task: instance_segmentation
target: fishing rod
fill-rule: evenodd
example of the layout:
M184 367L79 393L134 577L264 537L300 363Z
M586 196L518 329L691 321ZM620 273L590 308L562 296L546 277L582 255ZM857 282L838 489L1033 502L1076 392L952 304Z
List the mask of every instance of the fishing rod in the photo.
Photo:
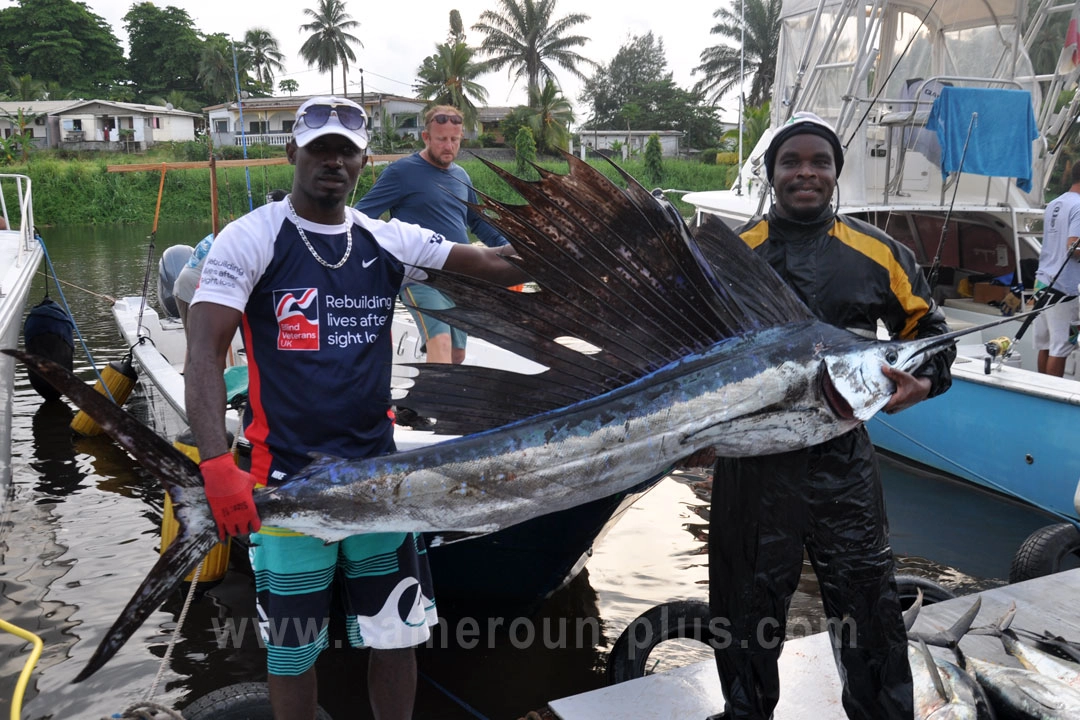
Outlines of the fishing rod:
M941 263L941 257L948 232L948 223L954 207L959 187L959 175L962 174L967 152L972 134L978 120L978 113L973 111L962 150L959 166L954 184L952 197L944 218L938 245L927 278L928 285L932 291L936 283Z

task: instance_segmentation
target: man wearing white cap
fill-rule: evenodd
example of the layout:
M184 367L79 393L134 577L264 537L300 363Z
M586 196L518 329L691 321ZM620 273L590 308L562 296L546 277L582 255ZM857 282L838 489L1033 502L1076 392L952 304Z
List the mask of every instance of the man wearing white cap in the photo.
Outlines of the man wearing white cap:
M295 170L291 194L282 202L266 204L225 227L211 248L191 308L186 400L189 419L197 439L206 491L221 537L249 533L261 627L267 646L271 701L276 719L313 718L318 701L314 662L327 643L327 622L334 572L342 577L349 639L354 646L369 648L369 696L376 718L411 718L416 682L414 646L427 640L437 615L422 536L412 533L361 535L331 544L281 528L262 528L251 496L254 485L279 483L309 463L311 452L355 459L394 452L393 427L388 416L392 351L390 333L394 299L406 277L424 279L419 267L442 268L504 285L522 282L526 276L500 256L513 254L512 247L484 248L445 242L441 235L407 223L375 221L348 207L346 201L365 163L368 139L365 111L350 99L314 96L299 107L287 155ZM238 327L243 330L249 365L249 403L243 428L253 447L250 474L234 465L226 439L223 371L226 352Z

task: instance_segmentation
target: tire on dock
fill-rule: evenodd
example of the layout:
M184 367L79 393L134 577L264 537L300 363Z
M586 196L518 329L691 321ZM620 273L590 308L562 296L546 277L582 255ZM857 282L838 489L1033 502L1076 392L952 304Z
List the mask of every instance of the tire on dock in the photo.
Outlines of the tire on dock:
M936 582L920 576L907 574L896 574L896 581L902 608L906 611L916 600L920 589L923 594L923 604L927 605L955 598L955 594Z
M187 720L274 720L270 702L268 684L263 682L249 682L227 686L214 691L198 699L183 709L183 717ZM316 713L316 720L332 720L331 715L319 706Z
M674 601L652 607L630 623L614 644L608 658L607 673L609 685L645 676L649 655L656 646L665 641L676 639L692 639L704 643L709 643L711 636L709 628L711 617L708 603L699 601Z
M1010 584L1052 574L1069 567L1068 562L1071 558L1074 567L1080 563L1080 530L1071 523L1059 523L1040 528L1032 533L1022 544L1013 559L1009 575Z

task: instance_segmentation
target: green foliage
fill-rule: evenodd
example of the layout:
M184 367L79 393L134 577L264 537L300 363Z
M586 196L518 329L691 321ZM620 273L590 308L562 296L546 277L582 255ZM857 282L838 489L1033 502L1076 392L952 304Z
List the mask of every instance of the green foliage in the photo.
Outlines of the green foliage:
M588 129L669 130L683 131L687 146L696 147L714 144L721 128L716 108L704 105L702 93L683 90L676 85L667 69L663 43L650 32L642 36L635 36L622 46L612 61L597 71L585 84L581 98L591 107L591 117L584 126Z
M141 223L149 227L153 218L161 172L108 173L105 165L127 162L160 162L190 159L203 160L195 143L159 144L144 156L100 152L64 153L44 149L31 154L27 163L14 163L7 170L30 175L34 186L35 218L39 225L113 223ZM185 222L210 216L209 170L188 170L167 172L160 218L161 222ZM664 186L693 191L730 187L734 167L712 166L669 158L664 161ZM219 208L224 221L248 212L247 185L244 168L218 168ZM470 176L477 190L502 202L519 203L523 200L479 160L464 157L458 161ZM290 189L294 170L288 165L250 168L251 190L255 205L261 205L266 193L275 188ZM643 184L647 184L644 161L619 162L619 166ZM355 198L368 191L384 165L361 174ZM590 163L621 187L626 185L609 163L598 161ZM537 163L551 171L566 173L566 164L560 161L550 160ZM683 215L690 215L694 210L674 194L670 198ZM498 163L514 172L515 162ZM5 139L0 138L0 161L4 154ZM252 155L259 157L260 145Z
M497 143L496 135L491 132L484 132L479 134L477 139L479 142L481 147L487 148L494 147Z
M389 112L384 109L382 113L379 129L371 131L370 152L376 154L388 154L401 153L412 146L412 137L402 136L397 133L398 127L391 122Z
M722 7L712 14L720 20L709 32L730 40L732 44L719 44L705 49L701 54L701 64L694 69L694 73L699 73L704 77L695 86L694 90L716 101L743 81L743 73L752 79L748 102L754 106L770 100L774 78L777 53L780 42L780 13L782 0L735 0L732 8Z
M768 129L771 123L770 103L766 102L759 106L745 105L743 111L743 149L744 157L750 152ZM739 134L736 128L724 134L724 138L730 141L733 148L737 151Z
M542 81L556 78L550 64L556 64L580 79L586 79L578 68L582 65L594 67L595 63L573 51L588 42L589 38L581 35L567 35L569 30L589 20L591 16L581 13L573 13L559 18L555 17L556 0L496 0L497 10L484 10L472 28L485 36L479 50L488 56L489 68L494 72L508 67L511 74L526 81L526 89L529 94L540 91Z
M529 126L529 119L532 114L530 110L527 106L517 106L500 122L499 127L504 139L504 143L511 148L518 135L520 128Z
M569 138L569 126L575 118L570 103L562 94L553 81L549 77L542 91L531 93L530 98L528 124L537 142L540 152L551 153L559 149L566 150Z
M129 40L129 56L126 75L137 90L140 99L167 95L170 91L179 90L197 97L204 97L198 80L199 62L203 47L203 43L188 12L173 6L159 8L150 1L133 4L123 19Z
M663 170L662 149L659 136L654 133L648 137L645 149L644 165L644 174L650 185L660 185L664 175Z
M416 73L418 79L413 87L418 97L429 101L429 106L440 105L449 105L461 110L467 131L477 126L477 105L486 103L488 95L486 88L476 82L476 78L487 70L487 63L473 61L475 50L461 42L438 44L434 54L425 58Z
M61 87L86 95L102 94L121 76L124 61L121 46L105 19L91 12L85 3L71 0L19 0L17 5L0 10L0 55L5 59L3 77L11 74L17 76L32 75L41 83L56 83Z
M291 96L295 92L299 90L299 85L296 80L289 78L281 80L278 84L279 91L286 92Z
M521 127L517 133L515 141L515 158L516 162L515 167L518 174L523 177L534 179L536 175L535 171L530 164L536 162L536 144L531 130L527 127Z
M300 55L310 66L314 65L322 72L329 72L331 77L331 94L334 94L333 70L338 64L342 64L342 81L343 93L347 87L346 77L349 62L356 62L356 56L351 45L363 46L362 42L356 37L348 32L360 25L345 10L344 0L318 0L317 9L304 8L304 15L311 18L311 22L300 26L300 31L311 33L300 48Z
M713 155L711 161L707 161L704 157L702 158L703 162L711 162L712 164L723 165L738 165L738 153L736 152L727 151L717 152L716 150L712 150ZM709 151L703 151L703 155Z
M286 69L282 61L285 57L279 48L277 39L268 30L261 28L253 28L246 31L243 44L245 53L250 59L251 65L254 71L254 79L260 90L268 94L273 93L275 72L282 72Z
M664 166L665 186L690 191L712 190L730 187L729 174L730 168L719 166L706 166L694 161L667 159ZM505 203L523 203L522 199L491 171L478 160L463 159L458 162L465 169L478 192ZM614 168L607 162L600 160L588 162L620 187L625 187L625 183ZM618 162L619 166L642 184L646 184L643 162L631 160L627 162ZM669 198L683 216L693 215L694 208L681 200L682 195L673 193ZM564 162L555 160L538 161L538 165L554 172L564 173L568 170ZM514 162L496 163L507 170L514 171Z

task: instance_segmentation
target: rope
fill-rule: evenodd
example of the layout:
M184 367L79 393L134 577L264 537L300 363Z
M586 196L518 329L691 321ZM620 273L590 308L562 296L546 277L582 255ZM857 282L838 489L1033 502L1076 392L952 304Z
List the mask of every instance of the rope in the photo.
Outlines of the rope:
M156 694L158 686L171 659L175 645L178 641L181 629L184 623L195 594L203 563L201 561L195 568L192 580L174 631L160 664L159 669L148 693L146 702L150 702Z
M424 672L420 671L418 675L425 680L451 700L457 704L464 710L479 720L488 720L488 718L460 698L456 696L446 688L441 685Z
M184 720L182 714L170 708L156 703L146 702L130 706L119 715L114 715L110 718L102 718L102 720L124 720L128 719L139 720L160 720L162 715L173 720Z
M74 284L68 281L65 281L58 278L51 278L57 283L62 283L99 299L105 300L111 304L115 304L117 299L107 294L99 294ZM39 270L38 274L43 276L48 280L50 277L48 273ZM48 290L46 289L46 296L48 296ZM46 280L46 288L48 284Z
M56 289L71 322L75 333L97 379L106 395L115 403L115 399L103 378L97 366L74 317L61 287L49 254L43 238L39 235L37 239L42 248L46 263L53 278L57 283Z

